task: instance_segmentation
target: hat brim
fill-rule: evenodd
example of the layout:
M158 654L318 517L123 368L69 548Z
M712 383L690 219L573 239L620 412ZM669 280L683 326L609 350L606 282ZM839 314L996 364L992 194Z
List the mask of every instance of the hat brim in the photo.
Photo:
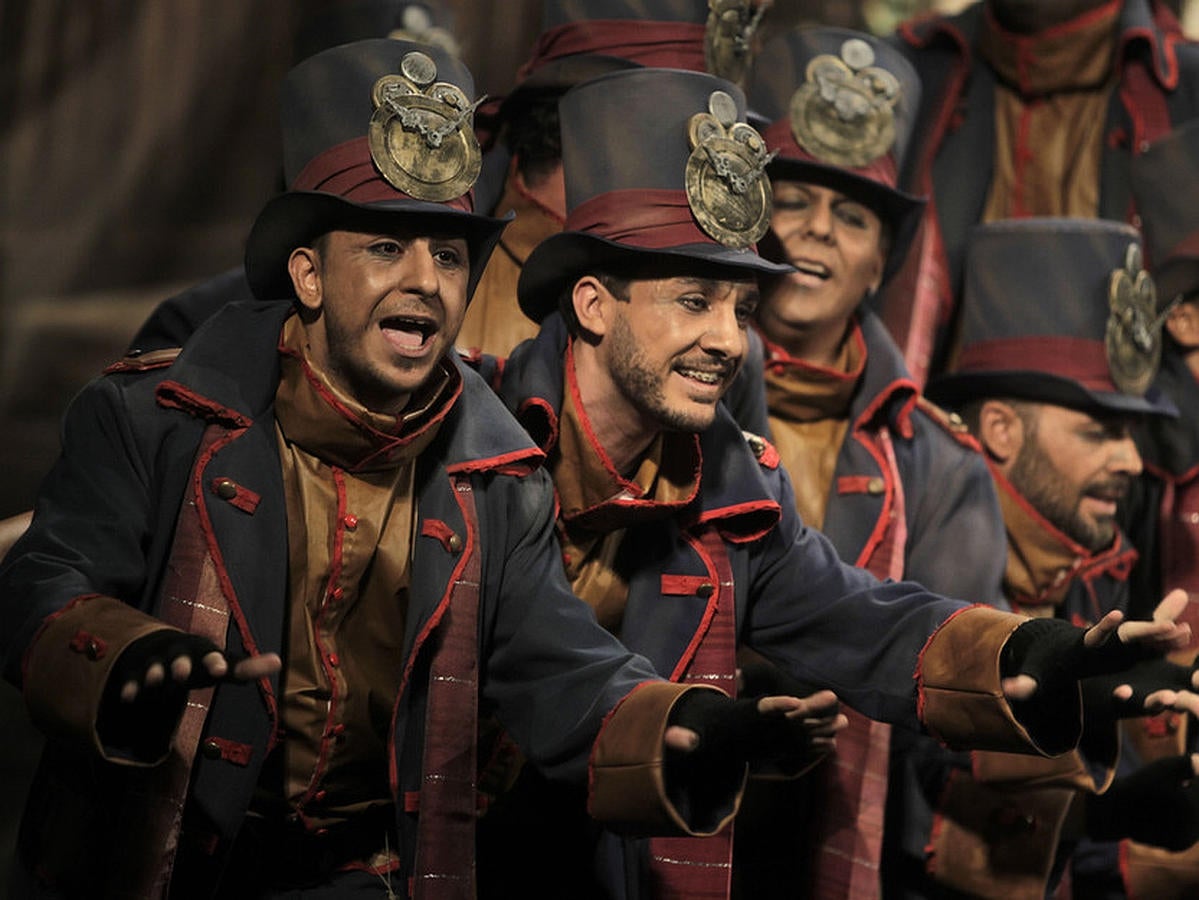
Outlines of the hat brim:
M777 157L767 166L767 173L773 179L800 181L822 185L864 204L876 213L890 230L891 238L882 278L884 282L902 265L917 231L926 203L925 199L887 186L842 167L811 161Z
M718 244L698 243L658 249L635 247L581 232L561 232L542 241L531 253L522 269L518 283L518 302L526 316L538 323L557 308L559 297L575 280L593 270L607 270L622 274L628 272L651 274L658 266L665 272L682 272L699 277L720 277L756 275L777 276L795 271L790 265L770 262L748 249L738 250Z
M959 408L974 400L990 398L1009 398L1055 404L1086 412L1175 417L1179 415L1177 407L1157 388L1151 387L1143 397L1116 392L1094 391L1069 378L1031 370L1010 370L987 372L953 373L934 377L925 388L925 395L935 403L950 408Z
M257 298L265 300L294 296L294 292L287 264L294 249L308 245L318 236L333 230L361 230L386 232L399 226L417 226L422 233L460 235L467 241L470 263L467 297L471 297L504 227L512 217L496 218L454 209L436 202L413 200L392 200L368 204L358 204L328 192L290 191L273 197L259 214L246 241L245 268L250 286Z

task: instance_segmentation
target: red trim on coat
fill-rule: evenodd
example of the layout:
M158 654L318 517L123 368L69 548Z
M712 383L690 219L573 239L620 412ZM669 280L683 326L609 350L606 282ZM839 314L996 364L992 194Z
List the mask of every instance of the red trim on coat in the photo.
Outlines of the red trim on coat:
M447 582L446 590L435 609L417 635L402 674L392 714L389 735L394 735L401 701L405 693L414 667L426 640L440 624L448 608L455 584L459 581L472 555L478 552L478 523L468 512L468 508L461 499L455 483L459 479L451 477L450 488L463 516L466 532L466 538L463 550ZM388 740L389 785L393 797L399 795L399 777L395 743L390 736Z
M720 594L720 583L714 563L707 555L699 538L690 534L682 534L683 539L690 544L708 572L707 579L715 588L710 596L703 616L690 641L678 660L669 677L670 682L680 682L691 663L701 642L708 631L717 613Z
M314 798L327 771L332 742L345 731L344 724L336 723L339 707L340 694L335 669L330 662L330 655L321 636L320 621L328 610L342 602L343 594L338 582L344 569L343 553L347 507L347 499L345 473L340 467L332 466L331 473L337 493L337 506L329 577L326 581L318 612L313 623L312 635L323 671L329 685L330 693L324 727L321 734L320 749L306 788L299 802L301 808ZM300 816L304 816L304 811L299 809Z
M1197 464L1181 474L1174 474L1146 460L1143 463L1145 471L1161 480L1169 482L1175 485L1180 485L1186 483L1199 476L1199 464Z
M522 426L532 435L531 426L526 421L526 415L531 411L535 410L543 414L545 418L544 424L545 436L540 445L543 452L549 452L557 443L559 435L559 419L557 414L550 403L542 398L536 397L530 397L522 402L517 410L516 415Z
M227 430L225 434L212 442L196 461L193 467L191 493L200 521L201 532L213 563L215 573L244 647L248 654L255 655L260 652L233 586L216 538L216 534L204 499L204 483L205 471L217 452L241 436L249 425L248 419L246 425L240 428ZM268 676L262 676L257 680L271 723L271 732L266 751L270 752L279 739L279 718L277 702Z
M464 461L447 466L445 471L452 475L491 471L520 477L529 474L538 468L545 457L545 453L535 447L515 451L484 459Z
M924 688L924 678L923 665L925 654L942 629L950 622L963 613L973 609L991 609L988 605L975 603L954 612L941 623L928 638L918 654L917 665L913 675L916 682L917 692L917 716L923 726L942 744L946 743L942 736L936 733L924 720L924 709L926 700Z
M451 539L457 535L444 521L437 519L426 519L421 524L420 535L431 537L437 540L447 552L453 552L451 545Z
M662 574L660 580L660 593L669 596L690 596L697 595L698 590L702 585L707 584L715 588L706 576Z
M709 524L714 526L724 540L734 543L747 543L760 539L776 527L781 518L781 506L772 500L762 500L731 505L702 512L696 519L696 524ZM760 526L747 520L748 529L733 530L737 519L753 519L764 515L766 519Z
M587 809L590 814L592 810L595 791L596 767L596 756L601 742L600 736L611 720L628 699L648 685L656 683L652 681L645 681L636 685L613 706L603 718L591 745L588 760Z
M22 690L26 678L30 655L44 633L55 620L79 604L104 596L99 593L90 593L75 597L61 608L46 616L36 630L23 654L20 668L22 683Z
M179 409L204 420L223 424L231 430L243 430L253 425L253 420L239 412L219 404L207 397L198 393L178 382L171 380L163 380L156 389L155 394L158 404L165 408Z
M220 759L241 767L247 766L252 758L252 745L227 739L215 737L204 738L204 745L216 746L220 752Z
M209 484L210 491L219 498L227 502L234 507L249 514L253 514L261 500L260 495L237 483L223 477L214 477ZM220 488L222 484L227 482L233 484L235 491L233 498L225 498L220 495Z
M312 368L304 355L284 346L282 332L277 349L280 354L291 357L300 363L302 373L317 395L322 399L336 412L374 442L385 442L379 449L358 462L356 466L348 471L354 472L359 471L370 465L377 459L407 445L442 422L457 402L463 392L463 381L453 364L449 363L447 368L451 378L457 380L453 394L443 402L437 412L409 434L399 436L380 431L366 423L332 393Z
M1177 88L1180 74L1175 47L1182 39L1180 35L1167 29L1162 32L1162 42L1159 46L1155 32L1147 28L1133 28L1122 33L1116 56L1116 71L1118 79L1123 79L1125 65L1128 60L1127 45L1134 40L1143 39L1150 45L1151 70L1155 78L1165 90L1172 91Z

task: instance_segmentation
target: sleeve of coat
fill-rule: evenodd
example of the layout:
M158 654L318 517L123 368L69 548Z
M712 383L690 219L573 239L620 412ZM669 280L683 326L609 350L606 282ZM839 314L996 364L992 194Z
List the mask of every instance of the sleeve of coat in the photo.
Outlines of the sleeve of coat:
M667 765L664 759L664 737L670 711L679 697L688 690L715 690L664 682L645 684L631 692L606 719L592 753L587 806L592 816L614 830L627 833L705 836L715 834L734 818L741 796L722 798L715 808L706 808L688 795L685 816L668 787Z
M138 638L166 628L162 622L108 596L82 597L47 619L25 656L23 681L25 700L32 722L48 736L65 740L74 744L86 744L107 761L135 765L152 765L165 760L179 715L162 722L161 727L153 730L150 750L145 758L134 759L106 748L98 733L102 700L114 664L126 647Z
M1082 732L1081 694L1075 690L1073 704L1061 710L1053 735L1032 734L1016 718L1002 691L1000 671L1000 654L1006 640L1026 618L980 606L962 610L949 617L929 638L921 653L916 673L920 719L927 729L951 748L1036 753L1053 756L1074 748Z

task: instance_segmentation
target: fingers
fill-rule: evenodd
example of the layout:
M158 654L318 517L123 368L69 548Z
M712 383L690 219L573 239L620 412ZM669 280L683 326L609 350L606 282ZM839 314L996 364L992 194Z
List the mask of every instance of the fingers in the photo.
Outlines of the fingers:
M825 717L833 715L838 707L837 697L832 691L822 690L805 697L785 696L764 697L759 700L757 708L762 715L783 714L789 718L806 717Z
M1169 592L1154 610L1153 619L1174 622L1180 617L1188 605L1188 596L1186 591L1182 589L1176 589Z
M1192 753L1190 756L1193 776L1199 776L1199 753Z
M1165 705L1176 711L1187 713L1193 716L1199 717L1199 694L1189 691L1177 691L1175 695L1174 701Z
M1108 613L1094 626L1087 630L1084 639L1085 646L1089 648L1095 648L1105 643L1120 626L1123 620L1123 613L1118 610L1113 610ZM1127 640L1122 631L1121 638Z
M1038 686L1036 679L1026 675L1018 675L1013 677L1002 679L1001 684L1005 697L1009 700L1026 700L1030 698L1036 693Z
M276 653L266 653L248 657L236 663L233 667L230 677L237 681L251 681L274 674L280 671L282 667L281 657Z
M281 657L276 653L259 654L242 659L231 668L225 655L219 652L209 652L199 661L207 678L194 678L195 671L191 657L185 654L178 655L171 660L169 668L170 681L177 686L196 687L227 679L235 681L251 681L277 673L282 669ZM147 666L140 682L135 679L128 680L123 684L119 695L122 702L130 703L136 700L143 690L161 686L167 682L168 667L158 660L153 660Z
M696 749L699 744L699 735L693 730L679 726L669 726L664 733L664 743L668 749L684 753L688 753Z

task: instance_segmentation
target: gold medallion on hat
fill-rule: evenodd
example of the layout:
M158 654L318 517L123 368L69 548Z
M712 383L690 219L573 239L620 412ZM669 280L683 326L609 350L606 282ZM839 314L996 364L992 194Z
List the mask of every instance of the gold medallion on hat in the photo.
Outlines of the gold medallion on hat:
M706 24L704 46L705 68L709 73L741 85L752 60L754 38L764 14L774 0L709 0L709 12Z
M824 54L814 57L807 66L804 83L793 94L790 106L790 119L793 133L798 143L817 160L838 166L862 167L887 153L896 140L894 108L902 95L900 82L891 72L875 64L875 51L867 41L853 37L843 43L839 56Z
M692 116L688 124L690 143L693 149L687 162L684 176L686 193L692 212L703 231L723 245L737 249L748 247L761 238L769 227L772 209L771 193L764 168L773 156L767 150L764 140L751 126L737 121L737 107L733 98L723 91L714 91L710 97L708 112Z
M383 177L394 187L416 199L441 202L461 196L472 187L481 169L481 151L473 129L473 112L483 98L472 103L461 89L449 82L436 82L436 63L426 54L414 51L404 55L399 74L384 75L373 85L372 98L375 108L369 125L368 140L372 158Z
M1124 268L1112 271L1109 281L1109 315L1106 326L1105 345L1109 367L1114 383L1126 394L1143 396L1152 382L1160 361L1162 317L1157 316L1156 288L1150 274L1143 269L1140 250L1135 243L1127 248Z

